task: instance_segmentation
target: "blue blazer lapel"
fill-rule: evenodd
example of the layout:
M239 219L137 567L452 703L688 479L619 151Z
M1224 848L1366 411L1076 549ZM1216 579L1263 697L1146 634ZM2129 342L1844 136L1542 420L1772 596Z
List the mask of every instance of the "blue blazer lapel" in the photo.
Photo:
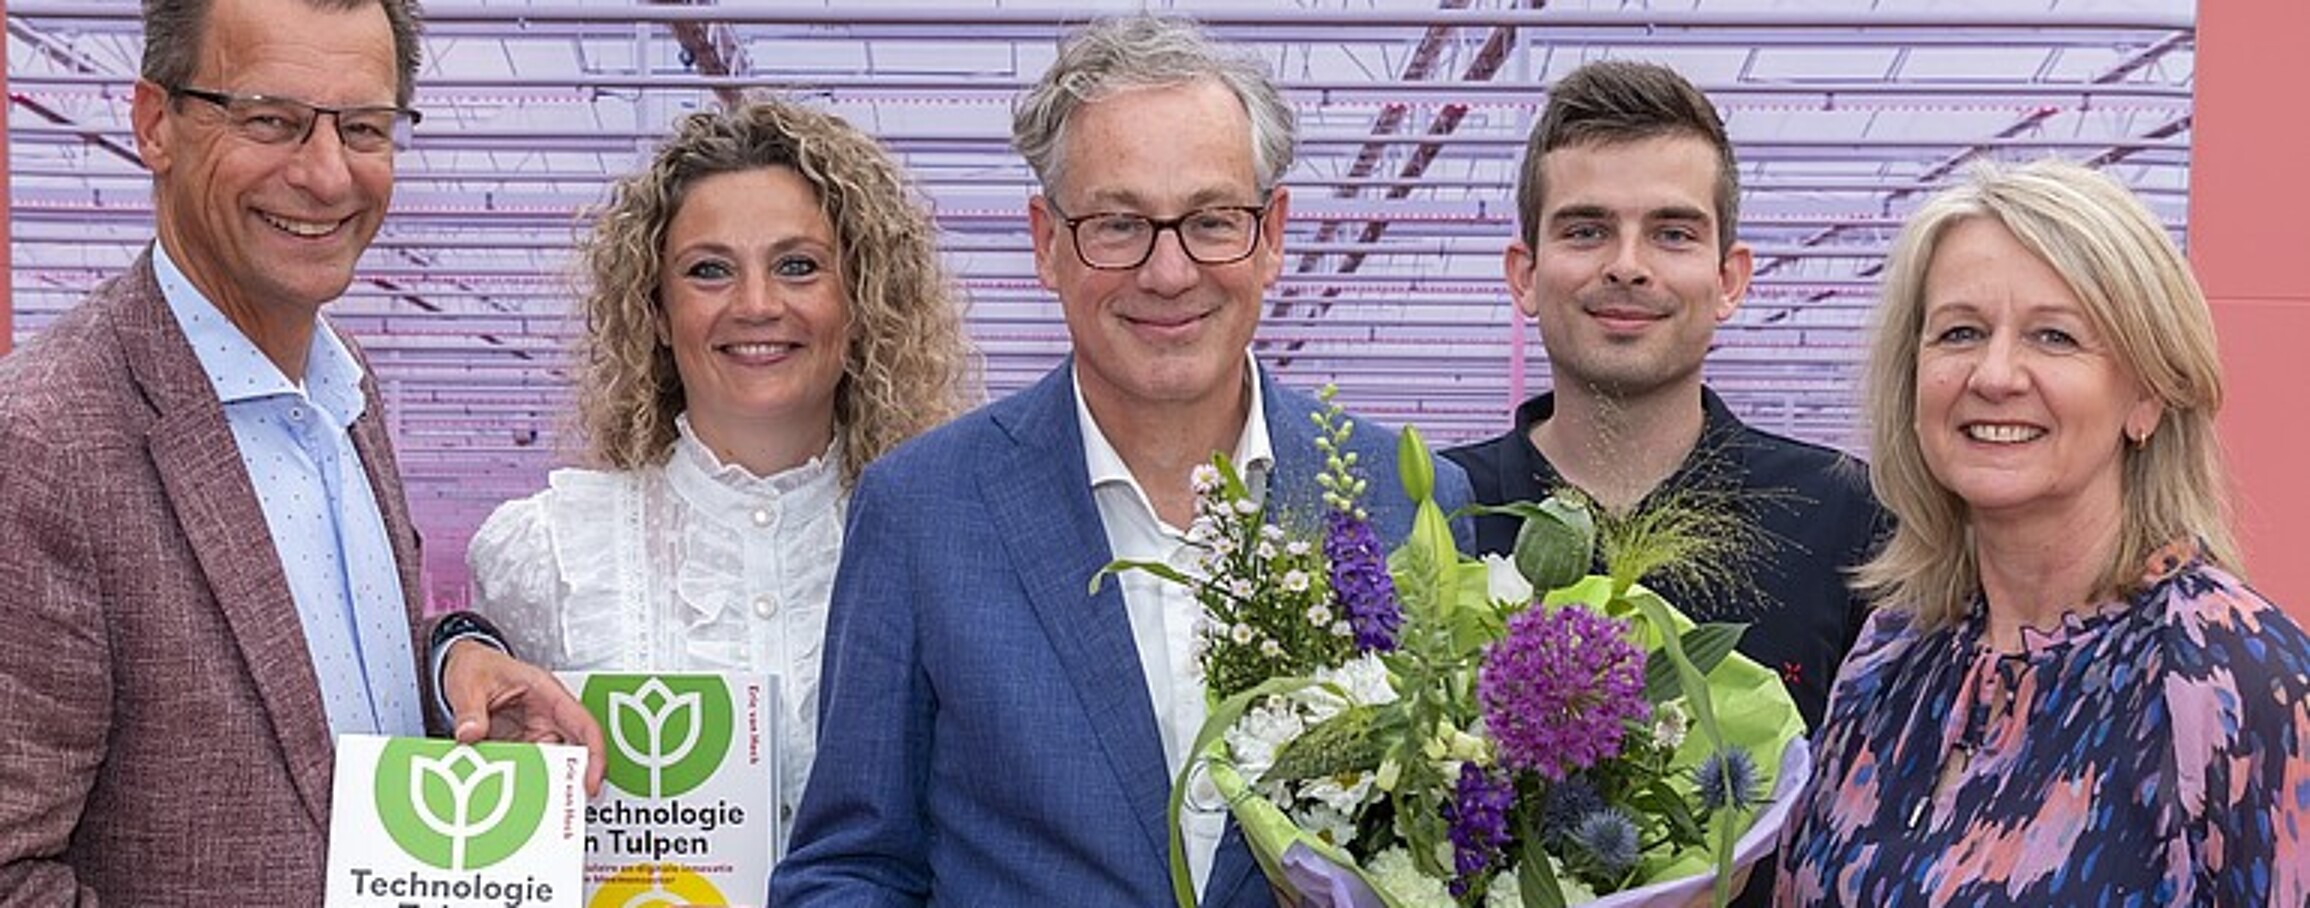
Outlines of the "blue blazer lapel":
M1269 481L1269 495L1281 495L1281 503L1291 510L1308 515L1320 515L1324 506L1315 480L1324 465L1315 444L1317 433L1310 417L1321 405L1312 397L1281 385L1262 367L1260 384L1275 467Z
M1095 596L1087 593L1090 580L1112 557L1091 492L1068 360L1032 387L992 406L989 414L1010 442L1006 448L989 452L977 471L979 490L1033 608L1096 731L1096 737L1155 853L1167 854L1165 815L1170 779L1119 585L1108 581Z
M238 644L240 656L268 714L300 798L320 827L327 828L335 751L300 619L260 506L219 401L194 352L170 313L153 277L148 253L123 277L115 329L134 381L155 413L147 432L148 452L181 529Z

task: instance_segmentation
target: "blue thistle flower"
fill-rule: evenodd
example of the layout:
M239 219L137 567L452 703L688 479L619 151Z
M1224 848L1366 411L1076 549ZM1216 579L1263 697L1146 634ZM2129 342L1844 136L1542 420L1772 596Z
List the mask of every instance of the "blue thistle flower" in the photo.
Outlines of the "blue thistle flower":
M1591 859L1606 877L1620 877L1636 864L1639 854L1639 833L1633 820L1619 808L1606 808L1589 814L1579 822L1572 835L1572 842Z
M1448 885L1453 896L1464 895L1475 880L1498 861L1510 840L1506 816L1515 796L1512 780L1505 777L1496 779L1471 761L1463 762L1453 798L1444 811L1454 849L1455 877Z
M1695 770L1695 782L1702 808L1711 812L1726 809L1746 810L1760 801L1760 776L1752 758L1745 750L1734 748L1711 753Z
M1569 840L1578 822L1590 814L1605 809L1607 804L1584 774L1574 774L1560 782L1549 785L1542 803L1540 822L1542 842L1552 845L1559 845Z

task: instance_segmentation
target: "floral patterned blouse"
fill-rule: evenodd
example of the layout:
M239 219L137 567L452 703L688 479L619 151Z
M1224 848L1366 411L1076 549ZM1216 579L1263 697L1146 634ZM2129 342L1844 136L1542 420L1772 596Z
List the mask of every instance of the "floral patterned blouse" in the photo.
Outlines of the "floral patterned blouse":
M2068 619L2049 633L2026 632L2022 652L2000 653L1985 644L1982 606L1950 628L1919 634L1904 610L1882 609L1871 619L1834 687L1828 717L1815 738L1815 771L1782 836L1776 904L1792 906L2310 906L2310 638L2280 610L2187 546L2173 546L2153 558L2146 591Z

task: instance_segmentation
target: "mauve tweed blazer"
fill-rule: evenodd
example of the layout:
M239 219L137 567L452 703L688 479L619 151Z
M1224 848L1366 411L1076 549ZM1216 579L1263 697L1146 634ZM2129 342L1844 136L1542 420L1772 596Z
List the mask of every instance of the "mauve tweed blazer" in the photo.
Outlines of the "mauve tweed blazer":
M149 253L0 364L0 906L320 905L335 752L301 624L260 507L218 399L154 280ZM406 591L413 635L419 632L418 547L373 379L363 379L368 408L350 431L380 506Z

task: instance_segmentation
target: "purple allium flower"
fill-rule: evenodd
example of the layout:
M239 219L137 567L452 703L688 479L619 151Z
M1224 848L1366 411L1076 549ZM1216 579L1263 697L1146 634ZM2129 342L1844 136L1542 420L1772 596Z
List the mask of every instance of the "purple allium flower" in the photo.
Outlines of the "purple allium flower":
M1473 881L1498 862L1510 840L1506 815L1514 800L1513 782L1505 776L1496 779L1472 761L1462 763L1454 798L1443 810L1454 848L1456 876L1448 886L1454 896L1464 895Z
M1370 521L1336 508L1326 513L1323 548L1329 562L1333 593L1354 630L1357 651L1393 651L1397 646L1396 634L1402 619L1393 584L1387 571L1385 552Z
M1513 769L1534 771L1552 782L1620 753L1625 721L1645 719L1650 709L1642 697L1644 655L1627 637L1627 624L1571 604L1555 610L1535 606L1511 619L1505 636L1488 651L1479 679L1479 694L1486 724L1500 748L1501 762Z
M1698 796L1705 810L1714 811L1726 808L1747 809L1759 800L1760 777L1753 760L1745 749L1733 748L1712 753L1695 769L1695 780Z
M1606 877L1619 877L1634 865L1639 855L1639 836L1634 821L1619 808L1608 808L1591 813L1579 822L1572 835L1572 842L1590 857Z

